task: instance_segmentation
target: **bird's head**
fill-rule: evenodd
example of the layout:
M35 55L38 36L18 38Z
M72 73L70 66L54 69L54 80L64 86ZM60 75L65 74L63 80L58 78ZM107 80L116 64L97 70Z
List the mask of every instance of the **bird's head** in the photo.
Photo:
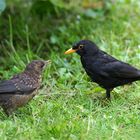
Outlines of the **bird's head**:
M49 63L51 63L51 61L50 60L44 61L46 60L34 60L32 61L27 65L25 70L32 71L36 71L34 72L40 73L44 70Z
M91 42L93 41L86 40L82 40L78 42L73 45L72 48L66 51L65 54L68 54L76 52L77 53L81 56L86 55L93 55L97 53L99 49L98 48L95 43Z

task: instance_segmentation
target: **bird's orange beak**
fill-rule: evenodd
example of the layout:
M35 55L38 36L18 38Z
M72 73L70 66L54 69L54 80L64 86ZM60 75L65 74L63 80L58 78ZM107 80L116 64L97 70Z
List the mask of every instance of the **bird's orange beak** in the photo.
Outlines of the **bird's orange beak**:
M71 49L68 50L64 53L67 54L68 54L76 52L78 50L75 50L71 48Z

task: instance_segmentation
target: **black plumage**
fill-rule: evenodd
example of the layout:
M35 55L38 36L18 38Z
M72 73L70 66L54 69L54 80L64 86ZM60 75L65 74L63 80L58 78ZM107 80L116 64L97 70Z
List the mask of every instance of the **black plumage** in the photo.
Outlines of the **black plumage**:
M26 66L25 70L21 73L14 76L9 80L7 80L0 82L0 105L4 110L7 115L10 115L13 111L19 107L20 107L24 105L28 102L37 94L37 90L39 89L41 82L41 75L43 70L50 61L36 60L34 60Z
M128 64L118 60L113 57L109 55L105 52L99 49L96 45L96 44L88 40L82 40L77 43L74 44L72 48L65 52L65 54L69 54L70 53L75 52L79 54L81 59L81 62L86 72L92 80L92 81L97 83L106 90L106 94L107 98L110 98L110 93L115 87L123 85L134 82L135 81L140 80L140 70Z

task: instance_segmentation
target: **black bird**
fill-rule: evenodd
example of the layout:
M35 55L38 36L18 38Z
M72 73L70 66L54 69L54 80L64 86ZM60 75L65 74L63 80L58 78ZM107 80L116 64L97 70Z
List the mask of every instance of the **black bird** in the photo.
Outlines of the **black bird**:
M91 41L87 40L82 40L77 43L74 44L72 48L65 52L65 54L67 54L75 52L80 55L81 61L82 64L85 70L88 75L92 80L92 81L97 83L106 90L106 96L109 100L110 96L110 93L115 87L131 83L135 81L140 80L140 70L128 64L118 60L113 57L109 55L105 52L99 49L96 44Z
M47 66L50 61L38 60L33 60L32 62L28 64L23 72L14 76L9 80L7 80L0 82L0 105L3 109L5 113L9 116L13 111L29 102L38 92L37 92L40 86L41 82L41 76L43 69Z

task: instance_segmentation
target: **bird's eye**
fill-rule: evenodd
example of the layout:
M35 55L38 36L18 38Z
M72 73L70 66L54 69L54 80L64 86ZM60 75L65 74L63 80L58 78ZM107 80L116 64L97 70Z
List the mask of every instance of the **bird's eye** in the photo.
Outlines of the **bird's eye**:
M79 45L79 49L82 49L84 46L85 45Z
M43 68L44 66L44 64L41 64L40 67Z

